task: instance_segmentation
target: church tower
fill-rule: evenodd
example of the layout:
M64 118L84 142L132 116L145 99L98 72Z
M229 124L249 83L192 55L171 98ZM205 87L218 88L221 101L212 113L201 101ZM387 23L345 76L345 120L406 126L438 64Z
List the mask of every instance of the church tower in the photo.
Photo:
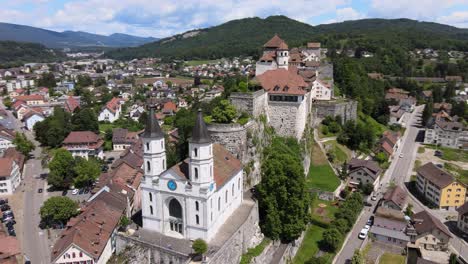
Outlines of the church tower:
M193 184L200 184L201 187L208 187L211 189L213 185L210 185L214 182L213 153L213 145L210 136L203 118L201 110L198 110L198 112L195 125L192 133L192 137L189 141L189 146L190 168L189 174L190 180Z
M166 163L165 144L164 135L155 116L155 105L149 105L150 111L147 120L145 131L141 137L143 142L144 156L144 164L145 182L150 185L153 179L153 178L157 177L166 170Z
M279 45L276 51L276 53L278 68L288 69L289 57L289 49L287 45L283 40Z

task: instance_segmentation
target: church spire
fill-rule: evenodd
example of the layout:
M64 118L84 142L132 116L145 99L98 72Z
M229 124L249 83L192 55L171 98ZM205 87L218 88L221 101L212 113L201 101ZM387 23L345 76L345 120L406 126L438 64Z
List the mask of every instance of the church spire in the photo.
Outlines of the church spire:
M157 139L164 138L164 135L159 125L158 121L155 117L155 112L154 114L155 105L150 103L149 107L150 111L148 116L147 119L145 130L143 134L143 137L148 138L155 138Z
M196 121L192 133L192 137L190 141L190 143L196 143L200 144L207 143L211 143L211 140L205 121L204 121L201 109L198 110Z

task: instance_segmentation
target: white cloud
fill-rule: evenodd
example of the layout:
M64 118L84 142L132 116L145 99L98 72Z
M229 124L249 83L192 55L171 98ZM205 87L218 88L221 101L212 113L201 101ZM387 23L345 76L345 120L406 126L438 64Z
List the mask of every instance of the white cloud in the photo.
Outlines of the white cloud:
M361 19L366 17L367 16L363 14L350 7L344 7L346 8L337 9L335 13L336 13L335 18L333 19L328 20L324 22L325 24L332 23L340 22L344 21Z
M438 23L449 24L457 27L464 28L468 28L468 11L457 11L445 16L443 16L437 19Z

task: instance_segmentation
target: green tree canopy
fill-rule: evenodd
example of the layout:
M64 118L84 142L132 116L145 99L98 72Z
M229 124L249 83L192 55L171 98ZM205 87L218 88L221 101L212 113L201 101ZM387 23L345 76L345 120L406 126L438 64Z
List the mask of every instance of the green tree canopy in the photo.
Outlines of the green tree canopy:
M51 72L47 72L49 73L43 73L39 79L38 80L38 86L45 87L50 88L48 89L54 88L57 86L54 74Z
M326 250L331 252L335 252L340 246L343 239L343 237L341 233L335 228L331 228L326 230L325 230L323 234L323 240L319 242L321 242L321 247Z
M92 131L96 133L99 133L99 125L97 116L93 109L91 108L85 107L87 108L79 108L79 110L73 114L71 121L72 123L72 127L73 131Z
M72 182L75 176L74 167L75 161L71 153L64 149L60 148L56 150L52 160L49 164L50 173L47 179L49 184L56 188L65 188L69 186Z
M207 252L208 248L208 246L206 242L202 239L199 238L194 241L192 245L192 248L196 254L201 255L202 255Z
M78 204L69 198L64 196L55 196L57 197L52 197L45 201L40 209L41 221L47 224L60 223L64 224L72 217L76 216L78 213Z
M263 152L265 156L262 162L262 179L257 188L259 197L260 225L264 234L273 239L280 239L286 241L291 241L300 236L301 232L305 229L308 222L308 207L310 200L309 194L306 190L304 173L301 161L299 145L295 139L291 138L283 138L277 137L272 140L272 144Z
M76 176L74 179L74 185L76 188L80 188L84 187L89 186L99 177L100 173L100 164L95 158L90 158L87 160L83 158L77 158L75 161L74 171Z
M35 145L28 139L27 138L25 134L23 133L16 132L15 139L14 137L13 143L16 147L17 150L27 157L29 156L30 152L34 150L35 149Z
M362 255L361 251L358 249L356 249L353 255L351 260L351 264L365 264L365 261L363 256Z
M219 105L213 109L212 116L213 120L218 123L231 123L234 118L236 117L237 113L237 112L234 106L227 100L221 100Z

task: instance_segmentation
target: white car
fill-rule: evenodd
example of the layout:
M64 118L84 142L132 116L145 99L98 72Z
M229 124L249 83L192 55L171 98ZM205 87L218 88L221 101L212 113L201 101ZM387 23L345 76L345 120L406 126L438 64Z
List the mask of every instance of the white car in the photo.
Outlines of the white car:
M377 198L374 194L372 197L371 195L371 200L374 201L378 200L377 199Z
M363 228L359 234L358 237L361 239L365 239L368 233L369 229L365 228Z
M399 156L399 158L404 158L402 157L404 156L402 152Z
M79 193L79 189L73 189L72 192L73 195L77 195Z

